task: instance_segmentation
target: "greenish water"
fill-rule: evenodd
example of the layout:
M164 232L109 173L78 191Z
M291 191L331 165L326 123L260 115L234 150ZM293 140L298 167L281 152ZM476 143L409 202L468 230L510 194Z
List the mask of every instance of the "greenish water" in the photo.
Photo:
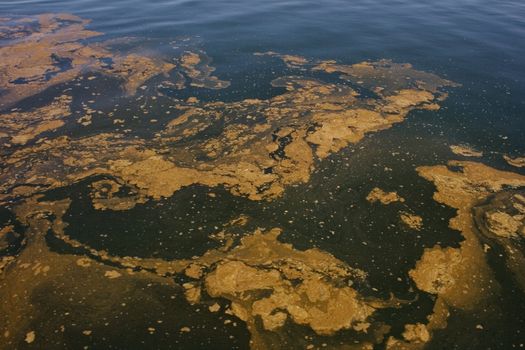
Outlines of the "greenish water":
M509 166L501 155L524 156L525 147L525 3L517 0L496 1L347 1L331 0L320 3L311 1L117 1L83 0L79 1L0 1L0 16L26 16L49 12L66 12L93 20L87 28L105 33L104 38L137 37L130 45L142 52L156 52L169 60L187 48L203 50L212 58L216 76L232 83L227 89L214 90L191 87L183 90L157 86L162 79L152 81L139 99L121 96L118 82L103 76L79 86L72 82L53 87L16 105L23 109L52 100L58 92L71 87L74 98L72 110L80 110L82 101L96 99L91 107L104 112L116 109L126 126L115 126L111 119L95 118L88 128L69 120L59 133L74 138L127 129L126 137L152 138L174 116L165 114L172 97L183 99L194 96L203 101L237 101L248 98L268 99L285 91L270 84L274 78L296 73L276 58L253 56L254 52L273 51L316 59L333 59L346 64L385 58L412 64L416 69L434 73L462 85L453 89L439 111L412 111L404 122L374 134L318 162L309 182L287 187L283 196L272 201L253 201L230 193L227 189L193 185L176 192L172 197L140 204L128 211L95 210L88 197L93 178L45 194L47 199L72 198L72 203L64 216L67 234L90 247L118 256L134 256L142 258L188 259L220 246L208 236L242 213L250 217L246 233L258 227L284 229L279 239L301 250L317 247L368 273L367 281L358 287L362 295L385 298L392 292L398 299L418 301L395 309L382 309L375 319L392 325L391 335L400 337L405 323L426 322L436 297L417 291L408 274L425 249L437 245L457 247L463 239L460 233L447 227L455 211L433 200L434 186L416 174L416 166L443 164L458 157L451 153L448 145L467 144L484 153L479 161L499 169L525 174L524 170ZM89 339L67 334L60 342L47 344L46 348L146 349L248 349L250 336L243 322L236 319L237 327L225 326L224 321L235 317L208 313L202 305L189 306L183 298L170 298L174 291L163 285L144 286L140 284L118 294L118 298L133 300L134 310L119 314L118 325L110 328L78 321L77 331L90 327L95 335ZM497 258L488 259L505 291L491 308L471 313L453 309L446 329L436 331L427 349L513 349L525 343L525 296ZM291 325L280 333L264 332L274 348L301 349L311 343L331 349L359 338L353 331L342 331L332 337L318 336L306 327ZM73 306L67 295L57 295L43 286L33 295L35 307L59 313ZM407 201L386 206L366 202L367 195L373 187L396 192ZM409 209L424 217L423 230L415 232L399 224L398 211ZM48 244L55 252L83 254L48 235ZM164 320L153 336L143 330L161 316ZM16 221L7 208L0 213L2 224ZM97 305L86 305L80 312L102 314ZM215 134L213 129L197 136L205 140ZM177 332L184 325L192 328L191 335ZM335 76L315 72L316 77L335 80ZM481 319L487 331L474 331ZM47 323L44 318L33 320L36 326ZM91 91L102 91L102 95L94 98ZM373 349L386 349L381 343ZM175 281L187 282L180 275ZM13 250L21 243L13 241ZM19 223L16 231L24 232Z

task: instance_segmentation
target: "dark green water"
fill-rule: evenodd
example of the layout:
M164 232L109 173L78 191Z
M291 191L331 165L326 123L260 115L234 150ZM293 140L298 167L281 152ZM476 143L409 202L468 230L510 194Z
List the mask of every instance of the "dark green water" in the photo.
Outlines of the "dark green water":
M94 248L108 250L111 254L170 259L189 258L216 246L207 236L241 213L250 216L250 227L282 227L284 232L280 239L300 249L318 247L369 273L368 284L360 287L363 294L385 298L390 292L401 298L412 299L417 295L407 273L424 250L437 244L456 247L462 239L460 233L447 228L454 211L432 200L434 186L417 175L415 166L441 164L458 157L450 152L448 145L464 143L484 152L481 162L500 169L516 171L501 159L503 153L517 156L525 154L525 4L518 0L492 1L482 0L438 1L300 1L121 1L82 0L78 1L0 1L0 16L22 16L51 12L67 12L93 20L88 28L106 33L104 38L131 36L139 38L135 45L145 51L154 50L168 58L175 57L182 38L189 38L187 46L204 50L213 58L214 74L233 83L224 90L189 89L181 91L162 91L183 98L195 96L204 101L233 101L249 98L267 98L281 93L282 89L271 87L270 80L291 72L277 59L253 56L253 52L274 51L319 59L334 59L346 64L385 58L413 64L416 69L435 73L462 85L453 89L439 112L415 111L402 123L388 130L368 136L361 142L323 160L308 183L288 188L283 197L271 202L256 202L232 195L222 188L213 189L216 197L208 196L209 188L198 186L186 187L170 198L139 205L125 212L94 211L88 198L89 180L49 195L56 198L69 197L74 201L64 218L69 224L66 233ZM169 297L170 291L159 285L143 292L147 305L155 305L138 318L124 317L118 329L105 330L92 327L97 335L88 345L92 348L140 349L145 348L217 349L248 348L249 334L242 326L224 331L223 320ZM508 290L494 308L477 315L453 312L447 329L436 333L428 349L513 349L525 343L525 296L509 279L500 281ZM150 137L171 117L164 114L169 98L137 100L120 97L117 92L120 88L113 80L98 79L85 84L106 91L93 108L111 111L117 103L131 136ZM420 294L417 306L407 306L400 310L381 312L379 317L393 324L392 335L399 335L405 322L425 321L433 306L432 296ZM111 121L98 118L87 129L73 122L65 126L63 133L75 137L115 130ZM397 191L407 202L387 206L366 203L366 195L376 186L389 191ZM398 211L408 207L425 218L424 228L416 233L399 225ZM167 325L153 337L129 331L140 328L164 312ZM298 326L288 331L299 341L286 348L304 348L303 337L313 333ZM65 344L49 344L49 348L82 348L86 340L72 337L64 340ZM334 338L316 338L317 345L324 343L331 347L352 337L343 332ZM145 118L135 118L144 102L160 123L152 124ZM187 324L196 330L188 337L171 331ZM90 91L75 89L75 102L91 98ZM483 319L489 331L475 332L476 321ZM64 251L69 249L50 239L53 250ZM49 305L48 291L41 290L42 305ZM43 101L55 95L51 88L39 96Z

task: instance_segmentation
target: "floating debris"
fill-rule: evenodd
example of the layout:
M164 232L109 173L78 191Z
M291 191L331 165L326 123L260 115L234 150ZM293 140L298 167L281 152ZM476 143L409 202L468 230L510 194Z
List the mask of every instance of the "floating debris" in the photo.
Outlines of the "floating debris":
M515 157L513 158L509 156L505 155L503 157L508 164L515 167L522 168L520 167L525 167L525 157Z
M9 137L9 142L16 145L24 145L44 132L53 131L61 127L65 124L64 119L71 115L70 106L72 99L70 96L62 95L48 105L26 112L13 112L5 114L0 114L2 121L2 126L0 126L0 138Z
M467 145L451 145L450 148L453 153L459 155L467 157L481 157L483 156L483 152L478 151L471 147Z
M36 334L35 331L31 331L27 333L24 341L29 344L33 343L36 338Z
M401 202L405 202L404 198L400 197L396 192L386 192L379 188L375 187L367 196L366 198L368 202L374 203L378 201L385 205L387 205L398 201Z
M115 270L111 270L113 271L106 271L104 275L106 277L110 279L113 279L118 278L122 276L122 274Z
M423 218L417 215L410 213L406 212L402 212L401 211L400 216L401 221L405 224L410 228L418 231L422 229L423 225Z

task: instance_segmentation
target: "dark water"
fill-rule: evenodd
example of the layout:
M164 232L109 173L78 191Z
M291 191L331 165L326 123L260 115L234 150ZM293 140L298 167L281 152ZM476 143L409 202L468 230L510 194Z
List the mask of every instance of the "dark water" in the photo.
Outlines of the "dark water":
M170 42L186 37L212 57L216 75L233 83L229 88L217 91L204 90L187 92L204 100L237 100L250 97L266 98L277 93L268 83L287 70L280 62L254 57L252 53L270 50L319 59L334 59L347 64L384 58L413 64L415 68L437 74L463 85L454 90L438 112L412 112L404 123L367 138L362 142L326 159L307 184L288 189L282 198L270 203L255 202L236 197L221 189L216 189L217 197L210 199L205 188L191 187L178 192L171 198L138 206L125 213L95 211L86 199L88 185L81 183L67 190L66 195L75 199L64 219L70 223L68 233L98 249L107 249L112 254L173 259L199 255L213 246L207 239L208 234L242 212L253 218L252 227L283 227L282 239L302 249L316 246L370 273L369 283L381 292L364 287L364 293L383 297L391 291L404 298L413 297L407 272L424 249L439 244L457 246L461 239L460 233L448 229L448 221L455 213L432 200L433 186L416 175L415 166L441 164L454 157L448 148L450 144L466 143L485 153L482 162L498 168L512 170L501 158L501 154L521 155L525 152L525 2L519 0L505 1L444 0L440 1L274 1L119 1L84 0L80 1L0 1L0 15L29 15L50 12L65 12L92 19L89 29L104 32L106 37L138 36L144 48L162 50L170 56ZM524 297L518 290L503 298L496 318L500 323L494 332L474 333L473 317L459 312L451 317L447 332L437 333L429 349L510 349L525 341ZM375 186L396 191L407 200L406 205L423 214L426 221L424 229L418 234L391 226L398 212L379 206L371 213L364 197ZM247 348L248 334L240 329L234 342L219 331L209 333L203 329L184 343L170 343L170 339L157 338L139 346L132 340L111 342L115 348ZM200 314L185 304L172 305L160 287L157 300L168 300L158 309L172 308L190 317L186 324L221 328L222 321ZM432 301L421 300L421 311L407 308L398 314L385 314L380 316L403 324L402 317L421 319L431 311ZM95 122L90 132L73 125L67 132L74 136L113 127ZM137 121L132 131L140 136L155 131ZM98 108L108 107L113 101L98 101ZM108 342L101 341L90 345L105 349ZM392 168L389 179L384 177L384 166ZM79 346L76 339L68 339L71 348ZM305 330L290 330L304 336ZM197 219L202 229L194 230ZM57 243L54 249L64 249Z
M219 93L222 99L265 94L264 78L271 74L271 70L256 66L252 56L254 52L271 50L314 58L334 59L346 63L388 58L398 62L409 62L419 69L437 73L463 85L462 89L447 102L447 109L435 133L444 133L443 139L452 142L466 142L483 150L520 153L525 145L521 142L524 136L525 50L525 4L521 1L325 1L321 3L305 1L103 1L0 1L0 14L25 15L49 12L67 12L94 20L89 28L106 33L107 37L138 36L148 40L150 47L161 48L179 37L198 38L200 44L214 60L217 75L234 83L230 88Z

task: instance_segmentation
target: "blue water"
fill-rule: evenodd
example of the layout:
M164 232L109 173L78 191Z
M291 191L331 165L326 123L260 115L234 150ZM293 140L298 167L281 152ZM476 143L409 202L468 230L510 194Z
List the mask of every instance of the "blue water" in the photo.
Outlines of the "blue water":
M449 102L456 109L446 117L443 126L449 137L483 148L487 146L499 148L491 151L505 151L518 153L523 150L525 102L525 2L517 0L496 1L362 1L253 1L117 1L84 0L78 1L0 1L0 14L23 15L51 12L68 12L93 20L91 28L105 33L108 37L129 35L150 38L164 44L183 36L198 37L214 61L218 74L224 73L229 79L246 82L240 89L250 90L251 81L245 77L253 76L253 64L247 64L253 52L271 50L314 58L336 59L346 63L385 58L400 62L409 62L419 69L438 73L462 84L461 96Z

